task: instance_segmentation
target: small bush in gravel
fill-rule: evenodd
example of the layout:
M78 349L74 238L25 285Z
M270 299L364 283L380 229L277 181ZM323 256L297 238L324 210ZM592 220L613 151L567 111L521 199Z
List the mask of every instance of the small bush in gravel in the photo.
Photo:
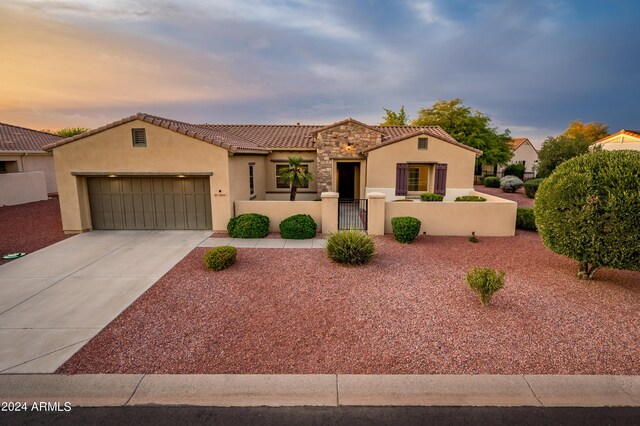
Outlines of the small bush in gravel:
M481 302L485 306L489 304L494 293L501 289L504 285L504 279L505 272L495 270L491 268L475 267L470 269L466 276L465 280L469 287L478 294Z
M308 239L316 237L317 225L311 216L307 214L297 214L284 219L279 226L281 237L287 239Z
M230 246L219 246L221 247L216 247L206 252L204 258L205 267L210 270L219 271L227 268L236 262L237 248Z
M440 194L428 193L424 193L420 195L421 201L426 202L439 202L443 201L444 196Z
M499 178L495 176L486 176L484 180L484 185L485 187L498 188L500 187L500 178Z
M515 176L504 176L500 181L500 188L505 192L512 193L516 191L524 185L521 179Z
M524 187L525 193L528 198L534 199L537 191L540 184L544 179L542 178L538 178L536 179L532 179L524 183Z
M263 215L252 213L248 213L237 216L231 219L228 224L227 229L229 236L233 238L262 238L268 235L269 231L269 218Z
M524 180L525 169L525 165L520 163L516 163L514 164L509 164L504 170L504 176L509 176L507 175L515 176L522 180L523 178Z
M474 243L478 243L479 241L479 240L475 234L475 232L472 232L472 234L469 238L469 242Z
M479 196L472 195L468 195L466 196L460 196L455 199L455 202L486 202L487 199L483 197Z
M367 264L372 258L375 251L375 245L372 237L362 231L350 230L340 231L333 234L328 238L325 250L328 256L337 263L353 265Z
M533 230L533 231L537 230L536 226L535 221L534 209L530 208L518 208L517 211L516 224L516 228L520 229L529 230Z
M420 231L421 225L421 221L416 218L412 217L395 217L391 219L392 229L393 234L396 240L401 243L409 243L413 242L418 235Z

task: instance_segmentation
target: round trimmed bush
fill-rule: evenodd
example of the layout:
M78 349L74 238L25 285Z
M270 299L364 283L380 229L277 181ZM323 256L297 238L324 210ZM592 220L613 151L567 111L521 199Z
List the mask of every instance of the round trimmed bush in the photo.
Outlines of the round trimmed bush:
M308 239L316 237L317 225L311 216L307 214L297 214L284 219L279 226L281 237L287 239Z
M455 202L485 202L488 200L487 199L481 196L469 195L465 196L460 196L455 199Z
M504 176L500 181L500 188L505 192L512 193L516 191L523 186L523 181L519 178L515 176Z
M218 271L225 269L234 264L236 261L237 248L230 246L219 246L207 251L204 256L204 263L206 268L211 270Z
M339 231L333 234L328 238L325 250L327 254L334 262L351 265L367 264L372 258L375 252L375 245L372 237L362 231L352 230L346 230L344 231Z
M233 238L262 238L268 235L269 231L269 218L266 216L254 213L248 213L237 216L231 219L228 224L227 229L229 236Z
M537 191L540 185L544 179L542 178L538 178L536 179L532 179L524 183L524 187L525 193L528 198L534 199Z
M430 193L424 193L420 195L421 201L426 202L439 202L443 201L444 196L440 194Z
M421 226L421 222L419 219L412 217L395 217L391 219L392 229L393 234L396 240L401 243L410 243L414 241L418 235L420 231Z
M516 224L516 228L520 229L529 230L533 230L533 231L537 230L535 222L535 218L534 209L530 208L517 208Z
M495 176L486 176L484 180L484 185L485 187L498 188L500 187L500 178L499 178Z
M539 185L534 208L536 225L546 247L553 251L579 261L578 278L591 279L596 271L602 267L619 269L640 270L640 240L638 229L640 222L640 152L628 150L591 152L568 160L557 167L551 175Z

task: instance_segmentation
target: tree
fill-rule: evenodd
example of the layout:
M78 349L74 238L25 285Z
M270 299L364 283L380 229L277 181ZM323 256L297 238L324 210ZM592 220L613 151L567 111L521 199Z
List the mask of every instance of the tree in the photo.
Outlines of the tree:
M386 108L383 108L386 113L385 121L379 124L382 126L404 126L408 124L409 119L404 109L403 105L398 113Z
M578 119L571 122L566 130L561 134L571 138L576 139L580 137L584 138L588 143L592 143L609 135L608 130L608 125L596 121L584 124L581 120Z
M579 261L578 277L582 279L592 279L597 270L602 267L621 269L640 270L640 239L637 234L640 221L640 152L628 150L591 152L564 162L547 178L540 185L536 194L534 210L535 222L545 246L557 253Z
M583 135L578 134L575 138L562 134L556 137L550 136L546 138L538 154L539 160L538 177L547 177L562 163L572 158L588 152L590 143Z
M289 184L291 188L290 197L290 201L295 201L298 188L307 186L314 178L311 172L308 171L308 166L302 164L303 159L299 157L288 157L288 167L279 169L277 173L277 176L280 181L285 184Z
M463 105L462 99L458 98L450 100L441 100L435 103L429 108L419 109L417 118L413 120L412 125L419 126L429 126L436 125L441 127L459 142L483 151L483 153L477 160L478 164L506 165L512 157L511 147L508 142L512 139L508 130L500 134L495 127L491 127L491 118L478 111L474 111Z
M71 137L91 130L89 128L81 127L66 127L55 131L48 129L41 130L42 132L54 134L66 138Z

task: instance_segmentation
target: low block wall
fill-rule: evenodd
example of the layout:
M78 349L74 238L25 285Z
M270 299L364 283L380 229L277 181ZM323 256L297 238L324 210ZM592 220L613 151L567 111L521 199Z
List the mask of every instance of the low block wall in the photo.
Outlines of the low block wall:
M0 206L5 206L16 205L48 199L45 173L41 171L35 171L33 172L24 172L0 174Z
M279 232L279 226L280 222L288 217L298 214L307 214L311 216L318 226L318 232L322 232L322 202L318 201L260 201L255 200L251 201L235 201L235 216L247 213L257 213L269 217L270 221L270 232Z
M516 202L474 191L471 191L469 195L478 195L486 198L487 202L456 202L452 201L436 202L385 202L385 233L392 233L391 218L401 216L412 216L422 221L421 233L426 232L427 235L460 236L470 236L473 231L478 236L514 236L517 210Z

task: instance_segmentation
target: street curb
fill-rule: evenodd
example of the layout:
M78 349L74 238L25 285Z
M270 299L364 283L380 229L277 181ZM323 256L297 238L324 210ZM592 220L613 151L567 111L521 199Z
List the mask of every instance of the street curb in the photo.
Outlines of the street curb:
M127 375L105 374L86 375L24 374L0 375L0 401L32 404L36 402L67 402L74 406L195 405L228 407L237 406L512 406L573 407L640 406L640 376L543 375L155 375L131 374Z

